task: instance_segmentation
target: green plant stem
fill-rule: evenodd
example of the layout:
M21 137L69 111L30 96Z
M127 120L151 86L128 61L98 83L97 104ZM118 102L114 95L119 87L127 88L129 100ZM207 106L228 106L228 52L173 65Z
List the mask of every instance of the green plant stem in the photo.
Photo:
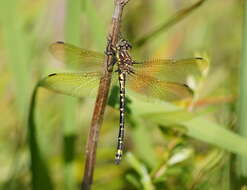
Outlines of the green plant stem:
M240 67L240 89L239 108L239 113L238 111L239 117L239 131L240 135L246 138L247 138L247 116L246 118L247 110L247 90L246 86L247 80L247 3L245 0L244 2L244 14L243 33L243 37L242 56L242 63ZM239 156L239 167L237 170L238 176L245 179L245 186L247 183L247 158L245 157Z
M15 97L15 103L19 112L19 119L23 121L26 117L25 113L27 113L28 97L29 78L30 74L28 67L28 60L29 56L28 47L28 39L23 28L24 20L23 22L23 17L19 16L18 7L20 1L14 0L7 1L0 1L0 24L1 24L4 37L3 43L6 48L8 57L9 64L8 65L13 77L14 81L14 87L16 96Z
M31 181L33 190L41 190L45 189L48 190L52 190L53 188L52 182L50 178L48 169L40 151L37 138L35 122L34 119L35 119L35 115L36 101L38 89L38 85L36 85L33 91L33 92L30 105L28 119L28 141L30 153L31 163L31 173L32 177Z
M169 19L163 24L162 24L154 30L149 33L138 39L133 43L135 47L140 47L142 46L157 35L174 25L176 24L187 16L189 15L195 10L202 5L205 1L206 0L200 0L191 6L182 10L181 10L176 14Z
M76 109L77 99L73 97L64 97L65 101L64 102L64 113L63 138L63 142L64 162L65 166L64 171L64 189L69 190L75 189L76 184L75 177L75 171L74 160L75 152L76 130ZM64 27L65 33L65 41L72 44L76 45L80 45L80 22L81 4L81 0L68 0L65 1L66 5L65 13L65 23Z

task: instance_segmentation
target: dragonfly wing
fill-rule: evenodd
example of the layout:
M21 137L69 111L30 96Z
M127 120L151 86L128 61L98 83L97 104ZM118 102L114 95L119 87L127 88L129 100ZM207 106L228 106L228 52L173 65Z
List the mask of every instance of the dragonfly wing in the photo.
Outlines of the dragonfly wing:
M136 92L147 96L167 101L173 101L182 99L187 98L191 98L193 94L191 90L187 85L171 82L162 81L155 78L147 75L134 74L130 76L129 76L127 80L127 84L129 88L130 88Z
M51 74L46 77L40 81L39 85L43 87L54 91L62 94L69 95L77 97L82 97L90 95L95 95L96 91L97 91L99 82L101 75L102 74L97 72L94 72L90 73L57 73Z
M58 42L51 44L49 48L50 52L59 60L65 63L71 64L77 66L83 66L83 68L94 69L96 67L100 68L104 60L104 54L79 48L73 45L62 42Z
M167 81L171 82L175 82L183 84L186 84L189 76L198 77L200 77L202 73L203 69L205 69L208 65L206 61L202 58L191 58L187 59L176 60L170 59L159 59L141 62L137 64L134 65L134 69L136 73L139 73L143 75L148 75L157 77L158 79Z

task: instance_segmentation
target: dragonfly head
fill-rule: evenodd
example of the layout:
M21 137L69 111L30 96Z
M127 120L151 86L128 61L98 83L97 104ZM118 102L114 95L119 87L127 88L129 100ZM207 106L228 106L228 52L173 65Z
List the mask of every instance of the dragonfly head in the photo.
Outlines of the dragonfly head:
M120 39L116 46L117 46L117 50L119 51L128 50L132 48L131 44L126 40L124 39Z

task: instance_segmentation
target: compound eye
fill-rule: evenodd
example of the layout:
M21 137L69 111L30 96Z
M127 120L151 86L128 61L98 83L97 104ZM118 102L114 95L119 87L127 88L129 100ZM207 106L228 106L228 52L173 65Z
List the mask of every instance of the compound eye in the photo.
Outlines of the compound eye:
M121 43L124 47L127 43L126 42L126 41L127 40L122 40Z

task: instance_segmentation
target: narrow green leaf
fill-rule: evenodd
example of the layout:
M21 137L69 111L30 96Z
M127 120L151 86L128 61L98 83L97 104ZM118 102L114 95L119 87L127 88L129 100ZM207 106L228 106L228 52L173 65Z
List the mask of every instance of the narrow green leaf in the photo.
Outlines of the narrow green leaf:
M140 116L144 116L145 119L152 120L154 123L165 126L170 124L175 124L184 126L186 130L186 134L194 138L202 141L219 147L234 153L247 157L247 140L237 134L214 122L207 119L202 116L184 111L179 107L171 104L158 101L159 100L151 101L140 96L131 96L134 94L129 93L132 100L131 109L135 110L135 114Z
M64 141L63 142L64 146L63 149L65 166L64 167L64 190L70 190L75 189L76 184L75 179L74 172L75 174L74 167L75 169L74 162L74 154L75 154L74 150L76 134L76 109L77 99L70 97L64 97L64 108L63 113L64 117L63 132L63 137ZM80 31L81 27L80 23L81 19L81 8L82 0L66 0L65 19L64 29L65 31L65 41L72 44L79 46L80 42Z
M240 66L240 90L239 109L238 113L239 119L239 132L243 137L247 138L247 119L246 115L247 111L247 90L246 86L247 78L247 3L245 0L244 3L244 15L243 38L242 57L242 63ZM239 167L237 173L245 178L247 178L247 158L242 157L238 157L239 161Z
M31 165L32 185L32 189L35 190L42 190L46 189L49 190L53 189L51 178L50 179L48 168L45 161L44 160L38 143L36 131L36 127L34 119L36 103L37 94L38 90L38 86L36 86L33 92L30 106L29 110L28 123L28 141L30 153L31 161Z
M20 16L19 8L18 6L20 2L17 0L10 0L6 1L0 1L0 20L3 37L3 44L6 49L6 51L8 58L8 64L9 68L12 73L16 97L15 97L18 110L19 108L20 117L26 117L25 112L26 114L28 102L27 96L28 98L28 88L29 82L30 70L28 66L29 60L30 55L28 54L32 51L27 51L31 48L27 45L29 45L27 35L24 30L24 21L22 16Z
M129 152L126 155L127 160L130 164L136 171L140 176L141 178L141 182L143 186L143 189L146 190L153 190L154 188L153 184L152 183L151 178L148 172L146 167L140 162L138 161L134 155Z
M86 7L85 12L87 16L87 19L90 20L89 24L91 33L95 42L97 43L97 47L98 47L101 49L103 49L105 45L106 41L105 39L106 33L105 27L106 28L108 27L106 26L105 25L103 21L102 23L102 18L98 15L97 10L97 9L93 3L93 1L88 0L84 0L86 1L84 2Z
M135 123L135 125L131 130L131 135L133 139L135 139L133 143L134 143L135 149L139 157L151 168L156 166L157 164L157 159L155 156L155 152L153 148L153 139L148 129L143 126L145 126L145 122L139 118L133 118L132 116L131 120Z

